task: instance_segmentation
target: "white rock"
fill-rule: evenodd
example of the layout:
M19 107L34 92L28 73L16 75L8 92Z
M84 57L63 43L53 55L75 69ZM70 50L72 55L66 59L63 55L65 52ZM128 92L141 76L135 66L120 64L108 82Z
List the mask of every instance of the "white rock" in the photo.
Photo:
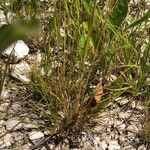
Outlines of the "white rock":
M40 138L43 138L44 136L44 134L42 132L38 131L31 131L33 132L29 133L29 139L32 140L36 140Z
M21 110L21 104L17 103L19 102L14 102L11 106L11 108L17 112L17 111Z
M51 133L51 131L49 130L45 130L44 133L44 135L50 135Z
M9 93L10 91L6 89L3 89L1 93L1 95L0 99L5 100L9 98L10 94Z
M139 145L138 150L146 150L146 148L144 144L140 146Z
M11 130L15 131L22 128L22 123L19 123L21 122L17 119L11 119L5 122L6 129L9 131Z
M127 119L130 115L130 113L128 112L119 112L119 118L122 119Z
M123 148L126 150L136 150L136 148L135 148L131 145L127 145Z
M16 141L20 141L23 140L24 136L24 134L20 132L12 132L13 139Z
M86 141L84 144L83 148L81 149L86 150L94 150L95 149L92 145L90 141Z
M0 25L5 24L5 20L6 18L3 11L0 10Z
M14 43L6 49L3 53L3 55L6 55L4 56L9 57L11 54L12 60L12 62L16 62L15 63L20 60L24 58L24 57L28 55L29 51L29 50L28 46L23 42L25 41L19 40L18 41Z
M30 146L27 144L26 144L22 146L22 150L30 150Z
M25 130L32 129L37 129L39 127L35 125L30 123L25 123L24 122L23 127Z
M60 28L60 35L63 37L65 37L65 30L62 28Z
M123 122L124 121L116 120L114 122L115 129L116 127L122 130L123 130L127 127L126 126Z
M122 106L128 103L130 101L126 98L122 97L121 100L119 100L120 105Z
M14 64L10 66L11 70L11 76L23 82L27 82L26 83L30 82L30 79L28 77L31 69L30 68L29 64L27 62L23 61L23 62L18 63L20 64Z
M100 143L100 138L98 137L94 137L93 142L95 145Z
M0 149L7 148L11 146L14 141L11 135L12 134L7 134L3 137L4 138L0 140Z
M129 140L134 139L135 135L136 134L132 131L128 131L127 133L127 137Z
M132 102L131 105L132 108L135 109L139 110L143 110L143 107L140 103Z
M49 146L50 149L54 149L55 145L51 144Z
M108 146L105 140L104 139L101 143L101 146L102 150L106 150L108 147Z
M113 82L117 79L116 75L110 75L110 77L108 77L108 81Z
M7 133L9 131L6 131L5 127L0 125L0 136L1 136Z
M119 139L122 143L124 143L126 139L125 138L122 134L121 136L120 134Z
M111 135L107 134L104 134L103 137L104 140L109 141L111 140Z
M117 141L113 140L115 141L111 141L109 144L109 150L120 150L120 146Z
M5 121L4 120L0 120L0 127L4 125L5 123Z
M133 132L137 132L138 134L139 130L139 129L137 125L133 124L131 126L130 124L127 128L127 130Z
M4 104L0 104L0 112L5 112L7 108L9 105L9 103L2 103Z

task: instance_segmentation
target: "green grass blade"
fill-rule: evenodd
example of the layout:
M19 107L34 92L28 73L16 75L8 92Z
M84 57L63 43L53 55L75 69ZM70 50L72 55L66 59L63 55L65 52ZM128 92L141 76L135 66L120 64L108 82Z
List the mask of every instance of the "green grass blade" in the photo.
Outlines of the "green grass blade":
M147 20L150 18L150 11L148 11L145 15L138 20L132 23L132 24L128 27L131 28L138 25Z

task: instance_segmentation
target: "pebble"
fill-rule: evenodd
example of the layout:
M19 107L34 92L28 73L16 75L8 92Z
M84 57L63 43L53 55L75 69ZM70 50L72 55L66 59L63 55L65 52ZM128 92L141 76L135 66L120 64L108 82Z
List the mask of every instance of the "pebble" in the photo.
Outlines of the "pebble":
M104 140L103 140L100 145L102 149L102 150L106 150L108 147L107 142Z
M146 145L142 145L138 147L138 150L147 150L145 146Z
M34 140L36 140L44 137L44 134L40 131L33 131L29 133L29 139L33 141Z
M108 149L111 150L120 150L120 146L117 141L111 141L110 140Z
M27 144L26 144L22 146L22 150L30 150L30 146Z
M6 111L8 106L9 106L9 103L4 103L0 105L0 112L5 112Z
M100 143L100 137L95 137L93 141L94 145L96 145Z
M11 70L11 76L15 78L20 81L27 83L31 81L30 80L28 76L29 76L30 68L29 64L27 62L23 61L17 64L16 64L10 66Z
M132 146L132 145L128 145L123 148L126 150L135 150L137 149Z
M122 97L118 102L119 102L121 106L123 106L129 102L130 101L126 98Z
M2 127L5 123L5 121L4 120L0 120L0 127Z
M23 140L24 136L23 133L19 132L14 132L12 133L13 137L13 138L15 141L19 141L20 143L24 143Z
M130 124L127 128L127 130L133 132L137 132L135 133L139 132L139 127L138 129L137 125L133 124L131 126Z
M11 134L7 134L3 137L4 138L0 140L0 149L7 148L11 146L14 142L14 141Z
M128 112L119 112L119 118L123 119L127 119L130 115L130 113Z
M22 123L20 123L20 120L16 119L9 119L9 120L5 122L6 129L9 131L13 130L14 131L15 131L22 128Z
M0 99L5 100L7 100L10 96L10 91L6 89L3 89L1 93Z
M131 106L133 109L137 109L142 111L143 110L143 106L141 104L134 102L133 103L132 101Z
M0 10L0 25L6 24L5 23L6 16L5 16L3 11Z
M31 129L35 129L39 128L35 125L30 123L24 123L23 125L23 129L27 130Z

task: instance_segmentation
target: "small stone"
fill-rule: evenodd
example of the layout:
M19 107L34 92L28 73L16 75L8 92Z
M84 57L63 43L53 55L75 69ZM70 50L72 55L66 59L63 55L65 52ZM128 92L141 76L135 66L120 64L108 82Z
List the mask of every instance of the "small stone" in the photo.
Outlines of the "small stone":
M110 133L111 139L114 139L116 135L114 134L116 133L112 132Z
M119 100L120 105L123 106L129 102L130 101L126 98L122 97L121 100Z
M25 130L31 129L35 129L39 128L35 125L30 123L25 123L24 122L23 127Z
M0 136L6 134L7 132L4 126L0 126Z
M90 141L86 141L84 144L83 148L81 149L86 150L94 150L94 148L91 143Z
M19 111L21 108L21 104L17 103L19 102L14 102L11 106L12 109L16 111L15 112Z
M6 120L5 125L7 130L10 131L12 130L15 131L22 128L22 123L20 123L20 121L16 119L11 119L7 121Z
M0 127L4 125L5 123L5 121L4 120L0 120Z
M49 147L50 149L54 149L55 146L52 144L50 144Z
M0 104L0 112L5 112L6 111L8 106L9 106L9 103L2 103L4 104Z
M135 133L132 131L128 131L127 134L127 138L129 139L133 138L132 139L135 137Z
M4 100L9 99L10 95L10 91L6 89L3 89L1 93L1 95L0 99Z
M51 131L49 130L45 130L44 133L44 135L50 135L51 133Z
M5 24L5 23L6 15L5 17L4 12L0 10L0 25Z
M119 129L123 130L127 127L126 126L122 121L116 120L114 122L114 127Z
M126 150L136 150L136 148L135 148L131 145L127 145L123 148Z
M101 143L101 146L102 150L106 150L108 147L107 143L104 139Z
M60 35L63 37L65 37L65 30L62 28L60 28Z
M29 133L29 139L32 140L36 140L44 137L44 134L42 132L38 131L31 131L33 132Z
M109 141L111 140L111 135L107 134L104 134L103 137L104 140Z
M15 63L24 58L28 55L29 51L29 50L28 46L23 42L25 41L19 40L17 41L7 48L3 53L4 56L9 57L11 56L11 63Z
M11 76L17 79L18 80L19 80L26 83L30 82L30 79L28 78L30 70L30 65L29 67L28 63L24 62L20 62L19 64L12 65L10 66L11 70Z
M119 118L122 119L127 119L130 115L130 113L128 112L119 112Z
M95 137L93 141L93 142L95 145L100 143L100 138L99 137Z
M43 147L39 150L47 150L47 148L45 147Z
M22 146L22 150L30 150L30 146L27 144L26 144Z
M6 134L3 138L3 140L1 137L0 144L0 149L7 148L11 146L14 142L13 138L12 138L11 134Z
M109 144L109 145L108 149L111 150L120 150L120 146L117 141L111 141Z
M19 132L13 132L12 135L13 135L13 139L17 142L19 143L23 143L24 141L23 140L24 136L23 133Z
M117 78L117 76L115 75L110 75L110 77L108 77L108 79L110 82L114 82Z
M130 125L127 127L128 132L129 131L138 133L139 132L139 128L134 124Z
M139 145L138 150L147 150L144 144L140 146Z
M111 127L107 127L106 131L109 132L111 132Z
M131 102L131 106L133 109L142 110L143 110L143 106L139 103L133 102L132 104Z

